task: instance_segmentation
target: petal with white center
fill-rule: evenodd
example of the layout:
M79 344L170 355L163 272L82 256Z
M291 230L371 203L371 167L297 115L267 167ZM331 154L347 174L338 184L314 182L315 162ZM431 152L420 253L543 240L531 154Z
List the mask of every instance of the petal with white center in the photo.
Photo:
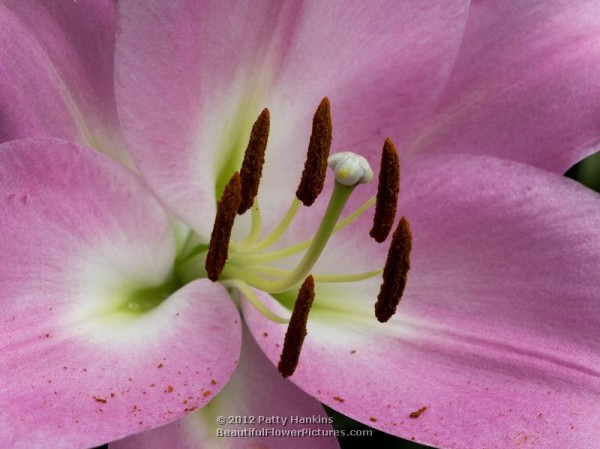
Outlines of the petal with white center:
M166 213L142 182L124 168L104 156L71 143L55 140L27 140L7 142L0 147L0 251L4 257L0 269L0 351L2 355L0 397L0 446L13 448L48 447L64 448L91 447L174 420L207 403L228 380L238 361L241 334L239 316L225 289L206 280L197 280L175 291L178 282L171 277L176 246Z
M180 0L166 2L153 0L145 3L127 1L119 3L120 23L116 49L117 100L125 134L139 169L162 200L196 231L208 238L215 202L225 183L239 167L253 122L264 107L271 110L271 130L259 198L268 197L268 206L263 211L264 222L271 224L280 217L291 200L299 181L309 140L312 114L323 97L330 96L333 110L334 146L340 150L361 151L374 145L378 148L386 137L395 137L400 144L436 103L454 62L466 20L469 2L378 1L369 3L340 1L316 2L187 2Z
M594 449L600 436L600 364L597 334L600 323L596 302L600 294L596 269L600 264L600 201L598 195L567 179L523 164L482 157L452 156L407 159L399 211L409 219L414 239L407 287L397 312L386 325L376 322L373 311L380 279L344 285L318 283L299 365L291 380L326 404L362 422L400 436L442 448L484 447L495 449L510 447L579 448ZM368 241L369 221L365 219L332 241L319 262L321 271L355 272L367 269L370 261L384 259L386 248ZM269 322L247 304L242 308L252 334L274 364L278 362L286 326ZM285 316L285 309L266 294L260 296L275 312Z
M238 368L227 385L208 406L172 424L110 444L108 449L162 449L166 448L189 449L211 448L226 449L267 448L272 449L333 449L340 448L331 425L332 420L324 411L322 406L289 381L284 380L256 344L247 330L243 336L242 351ZM261 431L267 435L260 436Z

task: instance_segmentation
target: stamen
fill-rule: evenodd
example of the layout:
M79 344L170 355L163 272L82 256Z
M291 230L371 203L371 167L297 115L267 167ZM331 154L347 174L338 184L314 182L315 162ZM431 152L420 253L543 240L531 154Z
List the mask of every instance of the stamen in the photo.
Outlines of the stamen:
M405 217L402 217L393 235L383 272L383 280L375 307L375 314L378 320L383 323L389 320L395 313L404 291L407 280L407 273L410 268L410 254L412 247L412 237L409 224Z
M237 171L232 177L225 187L223 194L217 206L217 211L211 237L205 264L208 277L211 281L216 282L221 274L228 257L228 248L235 217L241 201L241 185L240 176Z
M246 270L240 267L235 266L231 261L227 269L230 274L234 275L238 278L249 278L251 283L255 273L260 276L273 277L282 277L291 275L291 271L267 265L253 265L250 270ZM356 282L371 278L383 274L383 269L372 270L372 271L349 274L321 274L317 273L312 275L315 282L332 283L341 283Z
M296 192L296 197L306 206L312 205L324 187L327 165L327 161L332 140L332 125L329 99L324 97L317 109L313 118L312 129L307 156L302 175L300 184Z
M298 297L295 303L288 328L285 336L283 348L280 360L277 368L284 378L291 376L294 372L298 364L301 350L307 331L306 327L309 312L313 302L315 294L313 277L309 275L303 283L299 291Z
M294 198L288 210L276 227L269 235L252 246L251 248L253 252L257 252L266 248L277 242L277 241L285 232L295 217L299 209L301 202L296 198Z
M275 261L284 258L289 257L308 248L312 242L313 238L311 237L293 245L270 252L247 256L240 257L241 262L249 264L269 262ZM338 221L333 230L333 234L340 232L357 219L375 203L377 197L373 196L345 218L342 220ZM252 247L253 250L263 242L259 242L257 245ZM270 240L269 244L275 243Z
M270 126L270 115L269 110L265 108L254 123L249 140L240 172L241 182L241 201L237 213L241 215L251 208L258 191L262 170L265 160L265 152L267 144Z
M239 276L249 284L264 291L271 293L278 293L286 291L300 283L310 272L324 249L327 242L331 236L336 223L355 186L345 186L337 182L335 182L333 191L327 209L306 253L296 267L290 274L284 278L276 280L270 280L259 278L251 278L236 271L235 264L248 264L259 256L238 256L237 253L232 257L232 263L226 266L224 273L228 277L235 278Z
M373 225L370 234L379 244L386 240L392 228L397 210L397 206L400 183L400 175L399 160L397 152L392 141L389 138L385 140L381 160L381 166L379 176L377 199Z
M249 301L256 309L262 315L266 318L276 323L283 324L287 324L290 320L286 318L281 317L272 312L266 307L252 290L245 282L238 280L228 280L221 283L227 287L231 287L236 289L243 294L244 294Z

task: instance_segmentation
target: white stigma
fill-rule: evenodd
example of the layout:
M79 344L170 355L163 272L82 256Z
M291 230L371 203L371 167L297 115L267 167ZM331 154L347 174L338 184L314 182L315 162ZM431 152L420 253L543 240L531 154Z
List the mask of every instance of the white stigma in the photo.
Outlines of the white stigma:
M331 155L328 159L328 164L334 173L336 182L346 186L353 186L360 183L368 183L372 181L374 177L374 174L367 160L363 157L352 152L341 152Z

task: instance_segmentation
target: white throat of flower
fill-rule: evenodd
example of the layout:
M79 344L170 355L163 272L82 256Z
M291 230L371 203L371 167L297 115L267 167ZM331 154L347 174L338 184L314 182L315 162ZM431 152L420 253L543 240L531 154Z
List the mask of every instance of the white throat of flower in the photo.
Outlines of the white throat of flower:
M289 324L280 365L280 372L286 377L294 372L306 330L306 322L314 294L314 283L343 283L360 281L383 274L383 282L375 307L375 315L380 322L388 321L394 313L403 293L410 265L411 235L408 223L403 216L394 234L385 266L368 272L344 274L311 273L331 236L347 227L376 203L374 224L370 234L380 244L388 237L395 219L400 177L397 153L390 139L385 140L379 177L378 193L340 221L341 214L355 188L360 184L372 182L374 174L366 159L354 153L344 152L329 156L331 141L331 121L329 100L324 98L313 117L313 127L307 158L299 187L288 210L269 235L261 237L262 225L257 196L259 183L265 158L270 122L269 110L265 109L254 124L240 172L236 172L227 184L219 201L210 243L202 242L192 234L176 260L176 276L182 284L203 276L242 293L262 315L276 323ZM312 237L284 248L269 250L286 232L302 206L311 206L323 188L328 165L336 177L328 205L318 228ZM276 315L265 306L254 292L253 288L272 294L300 291L290 319ZM241 241L230 241L235 215L244 213L251 209L252 223L247 237ZM295 268L288 270L277 267L276 262L302 252L306 251Z

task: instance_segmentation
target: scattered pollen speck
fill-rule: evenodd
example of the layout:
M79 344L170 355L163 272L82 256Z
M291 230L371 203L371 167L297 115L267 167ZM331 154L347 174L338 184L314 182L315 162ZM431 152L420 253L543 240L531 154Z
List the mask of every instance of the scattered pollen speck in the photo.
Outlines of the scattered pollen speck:
M45 335L46 338L49 338L50 336L49 332L48 334L47 332Z
M351 354L355 354L356 352L356 350L351 350L350 352Z
M211 382L212 385L216 385L217 384L216 380L212 379Z
M168 394L169 393L172 393L173 392L173 388L170 384L167 389Z
M269 334L267 332L263 332L263 336L266 337L268 337Z
M112 398L116 397L115 396L115 393L111 393L110 396Z
M155 386L154 382L153 384L150 384L150 387L155 387Z
M417 418L421 416L428 408L429 407L426 406L422 407L416 411L411 412L409 415L410 418Z
M107 403L107 400L105 399L94 396L93 395L93 399L97 402L102 403Z
M163 367L163 363L161 363L157 365L157 368L162 368Z
M377 422L377 418L371 416L369 419L371 422Z
M211 392L212 391L208 390L204 392L203 395L204 397L208 397L211 393Z
M333 397L333 399L341 403L345 402L346 401L342 398L338 396L334 396L336 397Z

